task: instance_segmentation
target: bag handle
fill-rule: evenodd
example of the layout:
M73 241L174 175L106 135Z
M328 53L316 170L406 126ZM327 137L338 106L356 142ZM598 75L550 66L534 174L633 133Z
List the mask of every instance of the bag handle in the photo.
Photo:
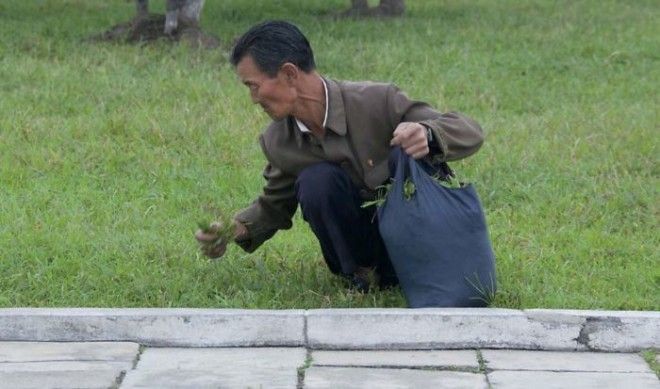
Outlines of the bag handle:
M433 164L426 159L422 159L416 160L407 154L397 145L398 153L396 170L394 176L395 180L403 182L406 178L411 178L411 166L413 165L432 177L437 175L442 180L446 180L449 178L455 178L455 173L447 163L443 161L437 164Z

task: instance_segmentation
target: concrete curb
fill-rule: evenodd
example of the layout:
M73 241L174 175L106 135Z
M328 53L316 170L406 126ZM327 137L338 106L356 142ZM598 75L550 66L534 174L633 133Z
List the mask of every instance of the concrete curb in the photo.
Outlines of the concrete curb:
M474 348L632 352L648 348L660 348L660 312L553 310L540 309L520 310L490 308L358 309L280 310L119 308L8 308L0 310L0 341L128 341L150 346L198 347L303 346L313 349L453 349Z
M105 309L65 308L59 309L39 308L0 309L0 340L33 341L129 341L151 346L174 346L197 347L230 346L304 346L304 310L247 310L179 309L137 308Z

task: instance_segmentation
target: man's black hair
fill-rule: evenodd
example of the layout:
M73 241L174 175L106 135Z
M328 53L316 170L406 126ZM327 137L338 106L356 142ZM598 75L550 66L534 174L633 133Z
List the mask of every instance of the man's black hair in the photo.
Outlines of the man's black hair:
M233 49L230 60L231 64L235 67L247 55L251 55L259 69L270 77L274 77L284 63L289 62L294 64L307 73L315 69L314 56L308 40L296 26L284 21L267 21L254 26L238 39Z

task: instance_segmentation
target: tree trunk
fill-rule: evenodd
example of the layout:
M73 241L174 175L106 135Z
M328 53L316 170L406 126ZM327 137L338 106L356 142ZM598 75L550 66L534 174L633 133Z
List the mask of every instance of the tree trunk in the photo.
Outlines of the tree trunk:
M148 0L136 0L137 16L138 19L145 19L148 15L148 4L149 6Z
M352 9L358 9L367 10L368 8L368 4L367 0L352 0Z
M184 23L198 27L201 13L205 0L188 0L182 8L179 16L179 20Z
M343 16L402 16L405 10L404 0L381 0L378 6L371 8L369 8L367 0L351 0L351 8L344 12Z
M399 16L403 14L405 10L404 0L381 0L379 6L376 8L380 8L383 14L389 16Z
M219 45L219 40L213 36L205 33L199 28L199 21L205 0L166 0L166 15L149 13L149 0L135 0L137 16L127 23L122 23L114 26L104 33L91 37L92 40L139 42L146 42L164 39L178 42L182 41L197 47L214 48Z
M205 0L167 0L166 7L166 19L164 29L165 34L172 35L174 31L180 28L184 29L189 27L198 28L202 8Z

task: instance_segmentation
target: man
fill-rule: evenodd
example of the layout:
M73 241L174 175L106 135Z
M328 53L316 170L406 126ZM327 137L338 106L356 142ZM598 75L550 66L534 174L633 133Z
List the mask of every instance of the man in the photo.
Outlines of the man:
M366 82L343 82L324 78L316 72L313 53L308 41L296 26L282 21L271 21L254 26L238 40L231 55L231 60L241 81L248 87L253 103L259 104L273 120L260 137L260 142L268 163L263 173L266 182L262 195L234 218L235 242L248 252L252 252L279 230L291 228L291 220L299 204L304 218L318 239L325 261L332 272L346 277L357 291L367 292L369 287L367 274L374 267L382 288L398 283L374 221L374 209L360 208L363 201L373 198L375 188L387 181L391 175L388 165L393 146L399 148L415 159L425 158L434 163L463 158L476 152L483 142L482 130L477 123L457 113L441 114L424 103L411 100L394 85ZM217 234L197 230L196 237L209 257L220 257L225 251L227 241L216 244Z

